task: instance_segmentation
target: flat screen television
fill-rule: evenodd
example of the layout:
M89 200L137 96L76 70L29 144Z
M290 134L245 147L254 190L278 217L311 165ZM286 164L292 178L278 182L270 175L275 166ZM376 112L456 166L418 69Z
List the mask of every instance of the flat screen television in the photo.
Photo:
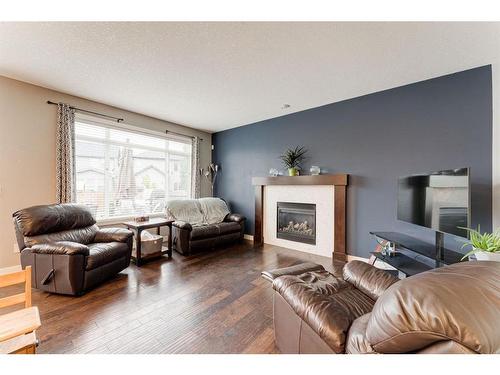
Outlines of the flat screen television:
M441 232L463 237L467 237L467 232L459 227L470 227L470 184L468 167L459 169L446 170L425 174L402 177L398 179L398 195L397 216L399 220L429 228Z

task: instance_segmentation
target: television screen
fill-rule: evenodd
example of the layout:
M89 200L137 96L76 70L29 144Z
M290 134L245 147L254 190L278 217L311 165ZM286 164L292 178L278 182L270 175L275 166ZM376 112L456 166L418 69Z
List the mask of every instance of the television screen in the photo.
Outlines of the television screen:
M398 185L398 196L397 219L403 221L430 228L434 230L462 237L467 237L467 232L459 227L470 227L470 206L469 171L468 167L460 169L447 170L421 175L415 175L399 178Z

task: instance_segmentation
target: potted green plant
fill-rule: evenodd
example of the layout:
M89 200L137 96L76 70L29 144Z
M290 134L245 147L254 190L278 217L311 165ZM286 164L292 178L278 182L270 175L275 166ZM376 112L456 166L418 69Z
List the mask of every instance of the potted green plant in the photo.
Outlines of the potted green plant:
M300 168L300 163L304 160L307 150L303 147L296 146L293 150L292 148L286 150L280 157L283 164L288 170L289 176L297 176Z
M460 228L464 229L470 233L470 237L469 241L464 244L462 248L469 246L473 248L469 252L465 254L462 260L471 255L474 254L477 260L500 261L500 233L497 231L493 233L480 233L480 226L478 226L477 230L468 228Z

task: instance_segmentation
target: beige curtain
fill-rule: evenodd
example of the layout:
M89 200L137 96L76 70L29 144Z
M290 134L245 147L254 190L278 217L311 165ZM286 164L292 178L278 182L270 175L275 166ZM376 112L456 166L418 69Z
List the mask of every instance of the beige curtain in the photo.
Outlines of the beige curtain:
M201 192L200 184L201 180L200 169L200 140L197 136L192 139L192 168L191 191L191 198L195 199L200 197L200 190Z
M58 203L67 203L75 201L75 157L74 153L75 141L75 133L74 129L75 115L75 111L68 104L58 103L58 114L56 140L56 198Z

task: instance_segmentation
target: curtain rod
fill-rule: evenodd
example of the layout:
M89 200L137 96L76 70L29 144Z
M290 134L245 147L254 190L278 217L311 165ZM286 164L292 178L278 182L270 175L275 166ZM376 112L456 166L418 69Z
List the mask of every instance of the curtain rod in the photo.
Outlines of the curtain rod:
M92 114L116 120L119 123L124 121L124 119L123 118L119 118L112 116L91 111L71 106L70 107L71 109L78 110L78 111ZM166 130L167 135L169 133L178 135L191 138L196 138L193 136L189 136L179 133L174 132L172 131ZM58 105L58 103L48 100L47 103L48 104L54 105ZM203 138L199 138L200 141L203 141Z
M194 140L195 136L190 136L183 134L175 132L169 130L165 130L166 134L170 133L173 134L185 137L193 138ZM203 138L198 137L200 141L203 141Z
M91 111L75 107L71 106L70 107L70 108L78 111L92 114L97 115L103 117L110 118L115 120L119 123L125 120L123 118L119 118L112 116ZM47 104L54 105L58 105L58 103L53 102L49 100L48 99Z

